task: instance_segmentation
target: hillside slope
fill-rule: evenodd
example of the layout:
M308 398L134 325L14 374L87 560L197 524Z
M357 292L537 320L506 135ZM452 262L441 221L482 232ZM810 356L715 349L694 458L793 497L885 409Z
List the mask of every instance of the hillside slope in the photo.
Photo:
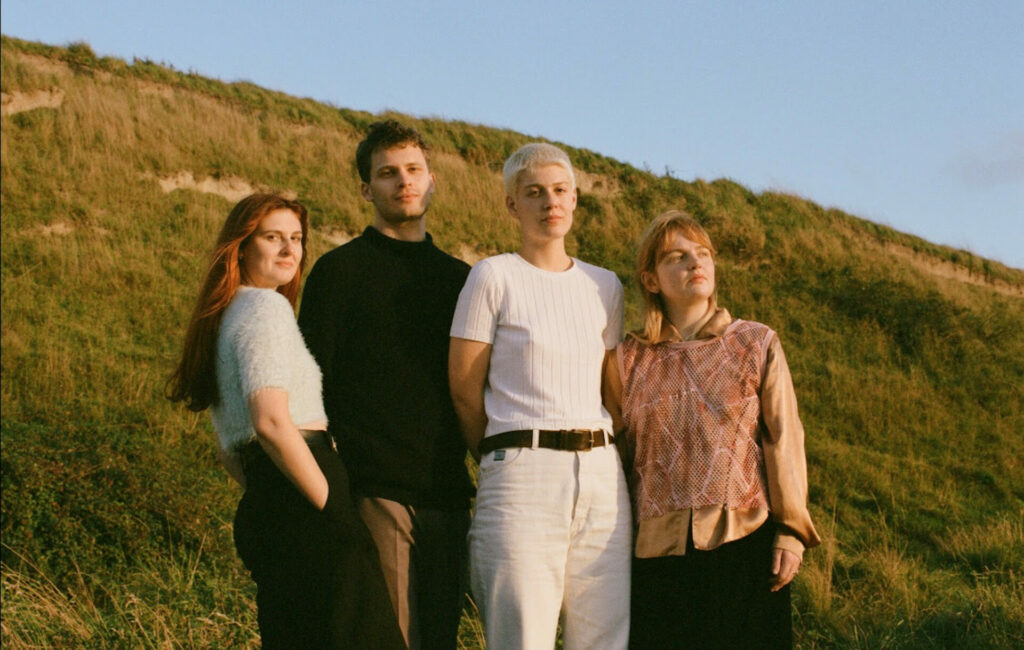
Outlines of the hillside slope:
M3 644L18 647L35 644L234 646L255 643L253 589L233 551L230 528L237 491L217 464L208 416L188 414L162 398L210 246L232 202L256 188L292 192L311 209L313 259L369 224L372 215L359 195L353 157L362 130L378 116L272 92L247 83L226 84L149 62L98 58L83 43L59 48L4 37L2 45L2 220L2 478ZM686 182L650 174L584 149L567 147L580 173L579 209L570 245L574 255L617 271L627 288L627 326L638 326L638 296L630 276L636 238L645 223L665 207L684 207L705 224L720 250L720 300L735 316L767 322L779 332L793 371L808 439L811 508L826 544L809 553L795 590L799 644L804 647L1002 646L1024 643L1024 272L787 195L752 192L728 180ZM440 246L468 260L516 247L516 230L502 207L500 163L529 136L471 124L397 116L423 130L432 144L438 188L428 225ZM466 616L465 644L476 648L473 616Z

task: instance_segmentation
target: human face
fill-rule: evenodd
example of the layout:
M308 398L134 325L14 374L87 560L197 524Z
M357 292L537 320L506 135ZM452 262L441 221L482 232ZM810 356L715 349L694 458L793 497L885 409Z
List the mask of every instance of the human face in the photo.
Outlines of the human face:
M303 254L303 234L299 217L293 211L286 209L277 209L266 215L241 251L246 284L254 287L275 289L292 281L299 267Z
M683 306L709 300L715 292L715 267L711 251L703 245L687 238L679 231L669 232L658 255L654 272L645 272L642 277L645 288L652 293L661 295L666 303Z
M573 213L577 203L577 194L571 175L563 166L556 164L548 164L532 168L528 168L521 173L517 186L515 196L506 196L506 206L510 213L520 221L524 242L542 243L564 238L571 228L573 221Z
M430 172L423 152L417 145L407 145L393 148L376 150L371 157L370 181L361 185L362 197L373 204L377 218L390 225L397 225L422 219L427 211L435 184L434 176Z

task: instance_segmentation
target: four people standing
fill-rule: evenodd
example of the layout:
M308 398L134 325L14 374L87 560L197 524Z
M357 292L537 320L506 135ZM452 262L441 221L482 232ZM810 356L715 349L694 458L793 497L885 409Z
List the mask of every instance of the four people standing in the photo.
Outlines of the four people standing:
M713 250L705 232L685 214L672 212L654 221L641 244L638 276L647 306L645 328L622 343L623 289L615 274L568 256L565 245L578 199L573 168L565 152L543 142L524 145L504 163L506 208L521 228L520 250L485 259L472 268L435 248L424 222L435 184L425 143L417 131L390 120L373 124L356 153L362 196L373 205L374 222L361 236L319 258L306 284L298 328L294 320L308 222L302 205L269 194L244 199L229 217L193 318L170 396L198 410L211 405L226 467L247 487L234 525L238 550L258 585L259 621L265 647L456 648L468 562L489 648L552 648L561 622L565 648L714 646L790 640L788 583L797 572L804 548L820 542L807 513L803 438L785 358L774 332L759 323L734 320L716 305ZM468 511L473 489L464 461L467 448L480 465L473 526Z

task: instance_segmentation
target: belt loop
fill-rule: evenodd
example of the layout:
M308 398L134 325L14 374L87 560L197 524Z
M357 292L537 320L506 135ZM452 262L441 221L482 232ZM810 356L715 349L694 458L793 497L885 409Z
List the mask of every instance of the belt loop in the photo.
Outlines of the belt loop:
M609 433L605 430L601 430L604 438L604 444L606 447L611 445Z
M531 449L537 449L539 445L539 430L535 428L532 431L532 440Z

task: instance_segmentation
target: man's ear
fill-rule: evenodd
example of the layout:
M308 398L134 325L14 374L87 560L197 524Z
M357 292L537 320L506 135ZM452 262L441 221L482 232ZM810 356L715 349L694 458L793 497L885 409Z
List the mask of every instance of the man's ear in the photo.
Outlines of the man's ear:
M505 200L505 205L510 215L514 217L518 217L516 210L514 197L506 195Z
M372 192L369 183L363 182L360 185L360 192L362 196L366 201L371 201L372 203L373 197Z

